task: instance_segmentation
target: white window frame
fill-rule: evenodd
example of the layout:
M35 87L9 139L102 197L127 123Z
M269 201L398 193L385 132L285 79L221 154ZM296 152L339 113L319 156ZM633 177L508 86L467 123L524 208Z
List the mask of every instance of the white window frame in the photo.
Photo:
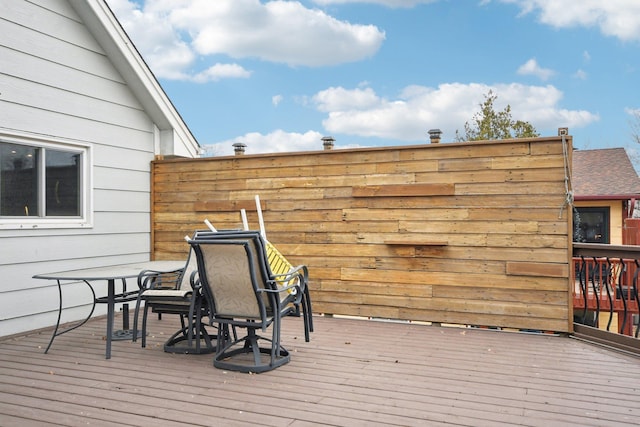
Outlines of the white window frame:
M48 217L44 216L18 217L0 217L0 229L28 229L32 230L39 229L72 228L93 228L93 178L92 174L93 168L92 150L90 144L85 144L74 141L70 141L59 138L45 138L36 136L0 133L0 142L24 145L33 147L63 151L69 151L80 154L81 158L80 185L80 215L71 217ZM39 164L39 170L43 171L44 164ZM44 172L40 179L44 182ZM43 198L44 192L38 196Z

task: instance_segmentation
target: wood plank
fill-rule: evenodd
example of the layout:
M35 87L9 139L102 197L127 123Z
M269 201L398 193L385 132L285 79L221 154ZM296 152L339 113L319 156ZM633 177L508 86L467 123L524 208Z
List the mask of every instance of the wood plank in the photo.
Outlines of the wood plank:
M473 221L469 220L457 221L455 219L451 221L447 220L431 221L427 222L421 221L403 220L399 221L399 229L404 232L430 233L449 234L447 233L466 234L480 233L519 234L536 234L538 230L539 224L537 221L510 221L506 220L486 221Z
M172 163L174 167L170 170L156 162L156 174L166 180L176 181L178 177L195 178L184 181L206 181L232 179L255 179L276 177L280 178L284 177L317 176L373 175L377 173L377 167L375 163L362 163L360 159L349 163L328 164L318 163L317 157L309 156L309 161L316 161L307 165L292 164L291 160L296 160L294 153L286 153L290 156L290 161L281 160L276 164L264 167L260 167L264 159L251 156L243 156L242 160L237 157L231 160L215 158L219 162L216 168L212 170L208 164L213 158L194 159L187 161ZM180 172L179 177L170 171Z
M464 327L438 327L427 324L363 320L314 316L315 330L309 343L303 341L301 320L297 318L284 318L282 342L293 353L290 364L260 375L241 374L212 368L210 355L184 355L163 353L162 344L179 325L177 317L166 316L161 320L150 317L148 348L142 350L137 343L116 341L112 360L104 360L104 318L95 319L81 328L57 338L49 354L41 353L49 338L46 332L0 340L0 417L5 425L78 424L148 426L150 422L158 426L219 424L233 426L330 426L449 425L549 425L620 426L633 424L640 416L634 392L640 380L637 359L563 336L510 332ZM260 402L246 396L261 396ZM296 403L283 405L282 400Z
M498 169L505 169L554 168L561 169L564 165L564 161L562 155L558 155L558 154L545 155L527 156L501 157L493 159L492 167Z
M504 141L480 142L474 142L454 143L418 146L413 149L399 151L401 161L435 159L440 160L454 158L476 158L502 156L525 156L530 154L530 142L522 140L509 142Z
M542 247L537 248L507 247L480 246L476 247L471 246L461 247L453 246L451 241L445 252L440 253L428 252L430 248L427 247L419 249L417 256L428 256L461 260L465 259L478 260L505 261L543 262L556 263L560 260L569 258L566 249Z
M547 277L568 277L569 272L569 268L568 264L555 264L545 263L523 262L506 262L506 273L509 275Z
M329 292L324 292L321 298L316 298L317 304L328 303L335 303L357 305L364 309L379 308L392 310L397 307L409 310L421 310L437 312L457 312L460 318L464 318L466 324L476 324L472 319L482 316L520 316L524 313L529 317L543 319L552 319L566 317L566 312L562 306L548 304L544 304L540 301L536 303L525 303L509 301L495 301L491 302L466 299L462 300L433 298L426 293L418 297L414 296L385 295L361 293L337 292L334 296ZM494 326L496 324L486 323L479 323ZM433 288L429 287L425 290L429 291Z
M246 180L247 187L255 189L290 188L305 188L322 186L329 187L377 185L398 184L410 184L415 182L414 174L408 173L396 175L381 174L376 174L358 175L318 176L308 176L278 177L251 179Z
M268 206L263 213L269 239L291 260L308 265L312 279L311 291L323 308L334 307L342 314L358 314L396 316L414 316L407 319L470 319L524 325L529 318L533 325L569 330L569 306L557 312L557 293L567 289L567 277L508 275L506 263L564 264L568 251L570 225L567 213L557 217L564 199L563 148L558 137L519 140L376 148L258 155L154 162L154 254L167 260L183 250L182 236L201 226L205 216L219 228L239 228L240 216L229 204L249 200L257 193ZM526 310L500 314L498 305L515 303L518 295L528 304L548 306L549 319L528 316ZM437 309L421 300L413 302L399 297L411 295L419 298L420 286L435 287L452 306L438 305ZM474 289L473 296L468 297L477 314L457 307L464 296L459 289ZM344 296L350 303L339 304L340 289L355 295ZM249 212L251 224L258 223L254 212ZM485 311L476 301L483 301L491 308ZM206 206L206 201L223 203ZM393 297L383 302L380 295Z
M491 170L493 162L491 158L480 158L471 157L467 158L461 158L443 159L438 162L438 172L451 171L458 171L481 170Z
M423 209L443 207L476 208L514 208L529 209L544 208L559 209L562 204L562 200L558 205L559 200L557 195L550 196L542 194L536 194L534 198L530 195L520 194L472 194L467 195L444 196L424 197L398 198L360 198L353 200L352 207L364 207L381 208L387 206L391 208L405 207L407 209Z
M402 283L440 285L447 284L451 286L466 286L476 288L484 288L527 289L531 291L566 291L566 281L559 278L537 278L526 276L516 276L494 275L470 272L464 273L452 273L439 271L435 272L429 271L418 271L370 270L354 268L341 268L341 280L390 283L398 282Z
M567 295L567 290L538 292L534 293L525 289L495 288L490 289L484 288L477 288L469 286L447 286L439 285L433 287L433 295L438 298L473 299L501 301L509 301L525 303L541 303L557 305L566 305Z
M385 244L389 245L408 246L447 246L449 242L444 241L410 240L385 240Z
M470 214L470 210L466 208L455 208L414 209L400 208L389 208L385 209L369 208L341 209L342 217L343 221L368 221L384 219L427 221L440 221L444 218L451 220L464 220L469 219Z
M256 211L256 205L255 198L251 200L212 200L196 202L193 205L194 211L199 212L205 211L228 212L233 212L237 213L244 209L248 211ZM268 202L261 200L261 206L262 210L268 210Z
M393 185L388 185L353 186L352 193L352 197L400 197L423 196L450 195L454 194L454 184L419 184Z
M434 171L427 171L423 169L415 173L415 182L420 183L424 182L435 183L452 183L497 182L557 181L564 178L564 172L556 168L533 168L531 169L499 169L476 170Z
M555 204L559 207L562 206L563 199L565 196L565 190L564 185L559 182L538 182L534 185L527 180L522 182L492 183L463 183L456 185L455 192L456 195L485 195L489 194L512 195L534 195L539 194L549 196L556 195L558 202Z

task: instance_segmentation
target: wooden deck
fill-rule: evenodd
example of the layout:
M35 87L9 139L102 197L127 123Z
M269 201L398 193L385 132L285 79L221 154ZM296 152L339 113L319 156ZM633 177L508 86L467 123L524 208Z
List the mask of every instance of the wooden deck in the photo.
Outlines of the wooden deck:
M151 319L149 348L143 349L136 342L114 342L112 359L104 360L104 318L95 319L83 327L57 338L48 354L42 354L50 336L47 331L0 341L0 424L4 426L152 426L396 426L443 425L476 426L524 425L537 426L571 425L590 426L640 425L640 359L565 337L323 317L315 317L316 330L310 343L304 343L301 318L286 318L282 341L292 353L292 362L272 372L256 375L227 372L213 368L211 355L176 355L162 352L162 343L178 326L177 318L167 315L163 320Z

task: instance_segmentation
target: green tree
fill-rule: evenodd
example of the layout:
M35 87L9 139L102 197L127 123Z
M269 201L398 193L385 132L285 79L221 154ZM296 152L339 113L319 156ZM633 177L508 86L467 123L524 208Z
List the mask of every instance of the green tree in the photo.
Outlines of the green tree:
M635 142L640 144L640 109L638 109L631 112L632 116L630 123L632 131L632 137Z
M498 97L490 90L485 97L485 101L480 105L481 109L473 117L471 122L464 122L465 135L463 137L456 129L456 141L469 141L501 139L535 137L539 136L534 126L528 122L519 120L515 121L512 118L510 105L507 105L503 111L495 111L494 106L494 102Z
M631 111L632 118L629 122L631 129L631 135L632 139L635 143L640 144L640 109ZM636 171L640 171L640 149L633 147L628 147L626 150L629 157Z

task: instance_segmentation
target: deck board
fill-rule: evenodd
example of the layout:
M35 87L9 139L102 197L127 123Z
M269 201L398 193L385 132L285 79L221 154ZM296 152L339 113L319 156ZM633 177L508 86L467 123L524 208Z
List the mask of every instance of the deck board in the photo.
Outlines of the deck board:
M292 362L276 370L258 375L234 373L213 368L211 355L170 354L162 352L162 344L179 325L176 317L166 316L161 320L150 318L148 348L126 341L114 342L110 361L104 358L104 318L96 318L83 327L57 338L48 354L44 354L50 331L0 340L0 425L68 425L173 426L177 425L272 426L409 426L430 425L489 426L512 425L547 426L558 425L607 426L640 424L640 359L563 336L544 335L315 316L315 330L310 343L305 343L301 319L288 318L284 320L283 343L292 353Z

